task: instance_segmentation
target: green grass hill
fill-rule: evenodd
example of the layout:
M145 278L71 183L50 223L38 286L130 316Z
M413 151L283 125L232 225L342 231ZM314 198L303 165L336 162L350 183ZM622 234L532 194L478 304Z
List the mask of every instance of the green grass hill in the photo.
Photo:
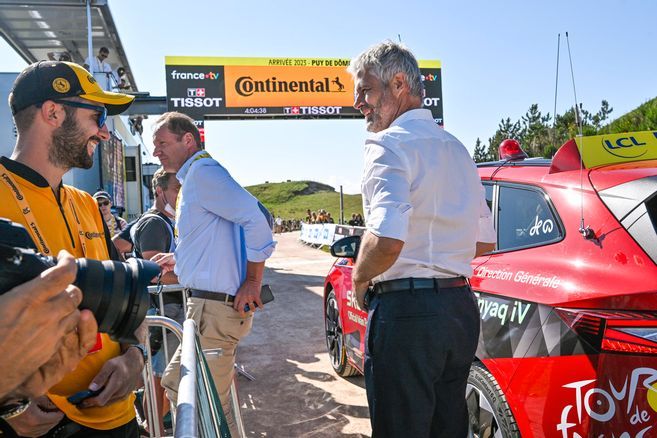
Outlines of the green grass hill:
M279 183L268 183L245 187L248 191L261 201L270 212L284 219L305 219L307 208L315 212L321 209L330 212L336 223L339 221L340 207L339 193L331 186L311 181L292 181ZM362 205L361 194L357 195L344 195L344 210L345 220L349 219L352 213L362 213Z
M644 103L635 109L625 114L612 122L608 125L602 128L600 133L616 133L651 130L657 129L657 97Z

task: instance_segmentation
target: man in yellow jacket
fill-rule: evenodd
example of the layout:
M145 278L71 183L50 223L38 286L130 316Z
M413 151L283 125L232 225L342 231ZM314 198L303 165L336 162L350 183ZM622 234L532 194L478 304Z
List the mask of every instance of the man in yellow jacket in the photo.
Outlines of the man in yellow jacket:
M91 168L94 151L101 141L110 139L105 122L107 116L118 114L128 108L134 98L128 95L106 92L100 88L91 74L74 63L42 61L28 66L16 79L9 100L18 135L12 157L0 157L0 215L23 225L30 233L40 252L55 256L62 248L75 256L104 260L109 259L109 241L96 203L89 193L62 184L62 177L70 168ZM144 363L142 349L115 343L105 334L100 334L95 345L77 367L49 390L46 397L36 398L25 412L6 421L17 434L23 436L112 437L138 437L132 393ZM102 389L99 394L75 406L68 402L67 397L86 389L95 390Z

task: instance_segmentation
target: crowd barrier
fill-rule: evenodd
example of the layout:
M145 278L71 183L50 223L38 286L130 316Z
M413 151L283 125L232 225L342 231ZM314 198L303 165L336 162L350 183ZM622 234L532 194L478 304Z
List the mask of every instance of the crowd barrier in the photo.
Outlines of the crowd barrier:
M184 322L183 327L174 320L161 316L147 316L146 320L148 327L160 327L163 332L163 347L166 358L170 349L167 344L166 329L171 331L181 340L181 379L179 384L177 405L170 408L173 414L174 438L231 438L221 404L206 361L221 354L220 349L202 350L195 321L189 319ZM147 338L146 350L149 356L143 371L144 392L147 408L145 412L149 427L149 436L159 438L166 436L159 429L160 414L155 400L155 390L149 342ZM148 286L149 293L158 297L160 313L164 313L163 293L181 293L186 311L186 298L181 285ZM245 438L246 436L240 410L240 405L234 380L230 388L231 406L239 436L233 438Z
M302 223L299 239L306 244L319 246L330 245L335 241L343 237L353 235L362 235L366 228L347 225L331 224L312 224Z

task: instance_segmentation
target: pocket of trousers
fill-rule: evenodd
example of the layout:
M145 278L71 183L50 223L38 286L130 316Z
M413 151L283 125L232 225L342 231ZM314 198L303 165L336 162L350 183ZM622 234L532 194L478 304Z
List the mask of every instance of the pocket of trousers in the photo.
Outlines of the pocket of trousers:
M376 335L377 331L376 327L379 323L377 319L377 313L376 311L380 302L379 298L372 295L369 305L368 319L367 324L365 336L365 345L366 349L365 354L371 357L374 353L374 339Z

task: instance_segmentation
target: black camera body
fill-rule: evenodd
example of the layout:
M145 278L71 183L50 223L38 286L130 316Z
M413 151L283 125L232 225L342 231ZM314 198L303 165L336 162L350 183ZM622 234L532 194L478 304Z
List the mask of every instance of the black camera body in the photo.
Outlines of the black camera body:
M127 263L112 261L101 261L79 257L76 261L78 269L74 284L81 289L84 296L79 309L90 309L98 322L99 331L108 334L113 340L124 343L139 343L133 334L143 321L150 304L147 287L150 282L161 270L156 263L139 259L130 259ZM57 264L57 258L38 253L35 245L26 229L21 225L0 217L0 295L38 275L43 271Z

